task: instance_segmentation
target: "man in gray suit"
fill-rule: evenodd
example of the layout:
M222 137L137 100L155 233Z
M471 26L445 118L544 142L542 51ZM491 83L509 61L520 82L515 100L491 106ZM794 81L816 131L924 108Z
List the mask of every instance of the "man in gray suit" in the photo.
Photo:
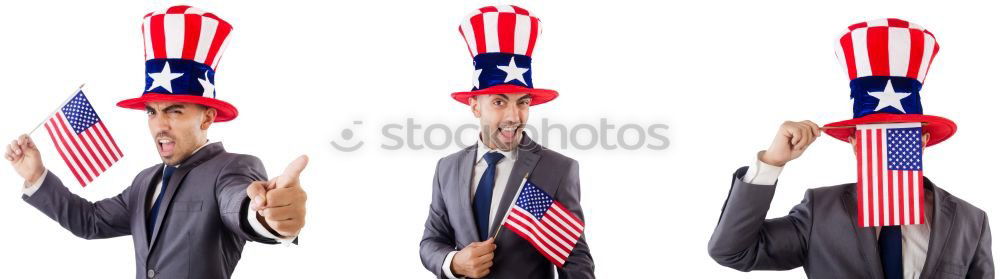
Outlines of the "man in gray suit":
M994 278L990 225L985 212L943 190L928 179L901 179L898 175L917 173L923 177L922 156L925 148L943 142L956 132L958 126L947 118L923 114L919 93L930 63L938 49L936 39L924 28L901 19L882 19L851 25L838 41L842 48L838 53L849 74L854 118L828 124L822 128L810 121L782 123L768 150L759 152L751 166L738 169L733 176L729 195L709 244L709 253L718 263L741 271L762 270L785 270L802 267L810 278ZM858 161L858 181L870 181L861 185L853 183L807 190L803 201L782 218L765 219L782 167L800 156L824 132L839 140L851 143ZM909 207L895 206L906 203L904 193L916 192L922 184L924 193L922 201L912 194ZM892 181L893 174L897 175L900 203L894 203ZM859 191L875 184L879 190ZM904 217L903 212L918 212L924 212ZM912 186L915 191L905 190L903 184ZM888 198L882 198L882 191L888 192ZM907 60L888 57L912 57Z
M24 134L7 146L5 157L25 181L23 199L75 235L89 240L131 235L134 243L136 278L227 278L232 275L246 240L267 243L294 242L304 223L306 197L297 178L308 162L305 155L291 163L281 176L268 181L261 161L254 156L226 152L221 143L208 143L207 134L212 123L232 120L238 115L234 106L214 98L214 87L208 78L178 79L186 75L210 77L215 74L205 60L178 58L155 58L147 61L147 89L141 97L122 101L118 105L125 108L146 110L149 130L162 162L140 172L126 189L117 196L95 202L88 201L70 192L58 177L44 167L39 152L31 138ZM214 16L186 6L168 8L171 13L187 14L188 24L194 18L212 22L212 28L226 28L228 24ZM163 12L149 14L155 19ZM165 72L171 75L156 75Z
M424 266L438 278L552 278L558 273L559 278L594 278L594 265L586 240L582 235L561 268L557 268L526 240L512 232L501 230L499 236L495 235L512 203L525 176L583 221L583 212L580 202L579 170L577 161L538 145L522 133L531 106L547 102L558 96L554 90L532 88L530 72L530 46L526 40L537 37L536 28L521 26L534 31L514 40L515 45L522 43L527 49L476 54L474 57L477 77L473 91L452 93L453 99L468 105L481 126L478 143L441 159L437 165L433 181L431 205L420 244L420 256ZM520 6L492 6L479 9L460 30L467 39L497 34L482 34L484 29L501 30L497 33L514 32L516 25L498 26L496 20L484 23L478 20L488 13L500 13L499 17L525 16L524 24L538 21ZM468 24L486 24L484 28L472 27ZM470 50L478 51L477 47L470 44Z
M788 270L803 266L809 278L885 278L878 242L880 227L858 227L855 183L850 183L807 190L803 201L792 209L788 215L772 219L765 218L776 189L777 176L786 163L800 156L821 133L818 126L809 121L783 123L770 148L758 154L758 160L749 167L739 168L733 176L730 191L717 226L709 243L709 254L720 264L740 271L763 270ZM925 178L925 204L928 224L904 226L903 239L904 278L994 278L994 269L991 252L991 233L985 212L943 190Z

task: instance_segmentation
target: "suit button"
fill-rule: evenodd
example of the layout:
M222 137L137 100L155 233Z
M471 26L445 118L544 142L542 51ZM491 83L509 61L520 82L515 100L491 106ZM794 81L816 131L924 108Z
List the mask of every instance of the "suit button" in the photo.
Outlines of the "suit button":
M147 272L147 277L149 278L153 278L155 275L155 271L153 269L149 269Z

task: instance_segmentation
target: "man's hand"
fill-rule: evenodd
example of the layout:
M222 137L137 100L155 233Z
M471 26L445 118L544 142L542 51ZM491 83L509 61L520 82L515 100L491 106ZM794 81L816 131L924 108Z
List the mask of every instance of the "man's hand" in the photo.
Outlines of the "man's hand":
M786 121L780 127L771 145L760 157L761 161L770 165L777 166L783 166L788 162L797 158L802 155L809 145L815 141L822 133L820 127L811 121L806 120L799 122Z
M247 189L247 195L251 199L250 208L258 213L259 219L263 219L262 223L283 237L297 236L305 223L306 209L305 205L307 197L300 184L299 177L308 162L308 156L302 155L287 166L283 174L268 181L254 181Z
M457 252L452 259L451 267L452 273L459 276L463 276L471 278L480 278L484 277L490 273L490 268L493 264L494 252L496 248L493 237L483 242L474 242Z
M6 150L5 157L11 164L19 175L24 178L28 185L33 185L40 179L45 170L40 157L40 154L35 144L29 136L23 134L8 145Z

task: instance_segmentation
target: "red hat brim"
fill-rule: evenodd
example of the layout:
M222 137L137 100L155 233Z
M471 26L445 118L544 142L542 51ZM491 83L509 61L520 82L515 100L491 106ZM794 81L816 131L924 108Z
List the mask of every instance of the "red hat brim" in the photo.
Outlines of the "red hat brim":
M849 142L848 138L855 134L855 130L854 126L866 124L887 123L901 123L916 122L923 123L922 128L923 132L931 134L926 146L932 146L949 138L957 131L957 125L951 120L938 116L915 114L894 114L879 113L868 115L858 118L826 124L824 127L850 127L848 128L832 128L824 130L826 134L843 141Z
M496 94L507 94L524 93L528 94L532 97L531 106L546 103L558 97L558 92L554 90L529 88L521 86L503 84L505 85L497 85L481 90L466 92L456 92L451 94L452 98L468 106L470 97L481 95Z
M218 111L215 122L224 122L232 120L236 118L238 114L238 110L232 105L226 102L216 99L198 96L169 94L147 93L138 98L128 99L118 102L117 106L128 109L145 110L145 104L148 102L178 102L199 104L214 108Z

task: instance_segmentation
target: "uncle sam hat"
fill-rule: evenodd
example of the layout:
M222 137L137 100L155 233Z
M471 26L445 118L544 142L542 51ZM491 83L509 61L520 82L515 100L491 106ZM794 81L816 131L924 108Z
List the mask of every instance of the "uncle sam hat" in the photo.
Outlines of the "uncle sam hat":
M493 94L526 93L532 97L531 105L546 103L557 97L558 93L554 90L534 88L531 67L532 54L540 31L540 21L528 11L517 6L507 5L505 6L489 6L481 8L474 12L460 25L459 30L466 43L474 63L473 87L470 91L453 93L452 97L461 103L469 104L469 98L478 95Z
M837 56L845 67L850 78L851 98L853 105L853 119L827 124L823 127L850 127L848 128L825 129L826 133L838 139L845 141L856 132L853 126L864 124L917 122L923 124L923 130L931 135L926 146L931 146L947 139L957 131L957 125L952 121L940 116L924 115L919 93L931 64L939 49L935 36L921 26L899 19L890 18L859 23L849 26L838 42Z
M116 106L131 109L145 110L145 102L161 101L193 103L215 108L218 112L215 122L224 122L237 118L238 110L232 105L216 98L214 75L223 52L228 42L228 37L233 28L229 23L215 15L189 6L174 6L162 11L146 14L142 25L144 38L146 63L145 87L141 97L119 101Z

